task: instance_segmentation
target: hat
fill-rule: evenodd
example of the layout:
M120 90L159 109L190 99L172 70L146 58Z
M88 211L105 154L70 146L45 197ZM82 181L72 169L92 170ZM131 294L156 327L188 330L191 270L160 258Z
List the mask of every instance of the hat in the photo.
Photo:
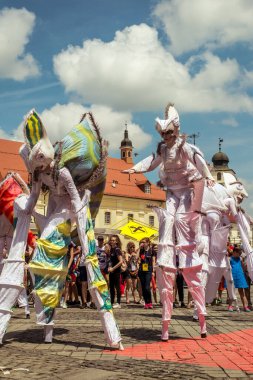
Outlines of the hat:
M32 109L25 118L24 127L24 133L27 146L29 150L29 154L28 159L30 169L33 171L38 167L49 164L53 161L54 157L54 149L48 137L45 129L38 115L34 109Z
M238 181L236 177L231 173L227 173L225 172L223 173L224 183L225 187L226 187L229 194L234 197L238 197L242 199L248 197L248 194L243 185L240 181Z
M161 118L156 118L156 127L157 131L161 134L168 131L168 130L172 130L175 131L175 135L177 136L180 128L179 117L178 113L173 104L171 103L170 103L166 106L165 111L165 120L159 119Z
M100 234L97 238L97 240L104 240L104 237L101 235Z

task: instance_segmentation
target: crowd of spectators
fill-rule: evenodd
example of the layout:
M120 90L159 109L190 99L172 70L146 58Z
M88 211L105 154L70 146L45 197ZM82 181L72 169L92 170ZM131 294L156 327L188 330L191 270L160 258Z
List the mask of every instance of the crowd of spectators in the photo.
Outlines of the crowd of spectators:
M134 304L142 304L145 309L152 309L154 305L160 305L159 298L157 292L155 269L158 246L150 241L148 237L143 238L140 242L129 241L124 251L122 247L121 241L118 235L111 235L107 238L100 236L97 237L97 254L100 269L108 286L112 305L114 309L121 308L123 297L125 305ZM85 256L82 251L81 247L71 243L68 252L68 270L63 295L59 306L63 308L71 307L90 308L96 308L88 289L87 273L85 263ZM237 289L242 305L242 310L246 312L253 311L250 292L251 280L247 272L246 257L239 245L232 245L228 243L227 249L231 267L235 288ZM178 267L174 288L174 297L173 308L184 307L190 308L194 306L190 292L188 291L180 269ZM222 296L226 290L226 282L222 277L216 297L211 305L219 305L225 302L228 304L228 311L234 311L233 305L227 294L225 293L226 302ZM25 267L24 281L29 299L31 305L33 301L32 290L32 279ZM27 249L25 257L27 265L32 257L32 251ZM29 317L30 311L26 311L27 317Z

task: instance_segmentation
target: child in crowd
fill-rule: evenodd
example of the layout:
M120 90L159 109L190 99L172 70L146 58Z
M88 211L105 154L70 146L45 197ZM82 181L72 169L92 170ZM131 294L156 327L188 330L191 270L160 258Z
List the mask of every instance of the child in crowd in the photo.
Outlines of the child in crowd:
M244 312L250 312L250 308L248 306L247 297L246 299L245 291L248 287L248 285L244 274L241 257L240 256L242 252L242 251L239 247L235 247L233 250L232 256L230 257L230 261L235 288L238 289L239 294L242 302ZM229 311L233 311L233 307L231 303L231 301L228 308Z

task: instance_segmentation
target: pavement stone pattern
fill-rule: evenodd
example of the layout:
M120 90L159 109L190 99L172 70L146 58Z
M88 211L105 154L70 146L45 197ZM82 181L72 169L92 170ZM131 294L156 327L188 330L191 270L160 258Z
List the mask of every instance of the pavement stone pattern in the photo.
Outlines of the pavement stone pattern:
M25 319L24 309L15 309L5 339L5 343L0 349L0 379L64 379L79 380L83 379L96 380L126 380L134 378L142 380L161 379L228 379L253 378L253 312L247 313L227 312L227 305L208 307L208 315L207 319L208 335L206 339L200 339L198 323L192 321L192 315L193 309L178 308L173 310L173 318L170 328L170 340L166 342L160 342L161 314L161 306L155 306L153 310L144 310L143 305L126 305L123 298L122 308L114 311L118 323L122 334L125 351L111 350L106 346L97 310L73 308L58 309L53 344L43 344L43 329L35 324L35 311L31 309L31 319Z

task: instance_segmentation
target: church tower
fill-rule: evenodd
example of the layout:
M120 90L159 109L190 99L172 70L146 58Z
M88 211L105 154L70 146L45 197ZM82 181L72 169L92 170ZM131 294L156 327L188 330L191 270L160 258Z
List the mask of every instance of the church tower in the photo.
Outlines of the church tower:
M125 161L126 163L133 164L132 152L133 150L132 142L129 138L128 135L127 124L125 124L126 128L124 132L124 138L121 142L120 151L121 149L121 159Z
M219 151L213 155L212 159L213 167L210 168L213 176L216 181L221 184L224 185L223 172L227 172L232 174L236 176L236 174L233 169L229 168L228 163L229 163L229 159L227 155L223 152L221 150L221 144L223 141L223 139L219 138Z

